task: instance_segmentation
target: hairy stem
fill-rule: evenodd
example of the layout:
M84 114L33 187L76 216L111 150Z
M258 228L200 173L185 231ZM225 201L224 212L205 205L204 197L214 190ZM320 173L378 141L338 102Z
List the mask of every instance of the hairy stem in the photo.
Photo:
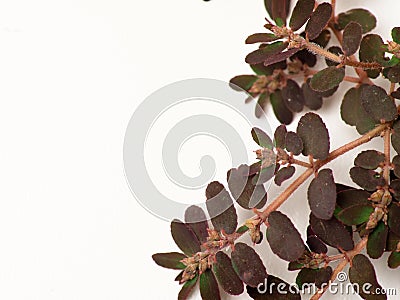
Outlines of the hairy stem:
M390 140L391 132L390 134L391 129L389 128L387 128L384 133L384 147L385 163L383 171L383 176L385 180L387 186L389 185L390 173L390 149L391 143L390 145Z
M317 160L314 165L313 168L309 168L305 171L284 190L274 201L269 204L265 210L259 213L259 217L263 220L266 220L269 214L277 209L296 191L299 186L303 183L316 171L320 168L338 157L351 150L363 144L369 142L373 138L380 134L388 128L388 124L381 124L359 138L331 152L327 158L323 160Z
M349 262L354 256L358 254L366 247L368 239L367 237L364 237L354 248L353 250L346 252L345 258L342 261L334 270L328 285L325 285L323 289L318 290L311 298L311 300L319 300L329 287L330 283L332 283L336 278L339 273L343 271L343 270Z

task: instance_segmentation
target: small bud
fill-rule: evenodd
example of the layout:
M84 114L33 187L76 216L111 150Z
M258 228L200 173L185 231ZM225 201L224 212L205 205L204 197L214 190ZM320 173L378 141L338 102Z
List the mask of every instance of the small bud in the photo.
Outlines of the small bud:
M391 205L390 204L392 200L392 197L389 191L386 189L382 198L382 199L381 203L385 206Z
M370 196L369 199L370 200L373 202L378 203L380 203L383 196L385 192L384 190L380 189L379 189Z
M206 271L208 267L208 259L206 258L204 259L203 259L199 262L199 266L198 266L200 274Z

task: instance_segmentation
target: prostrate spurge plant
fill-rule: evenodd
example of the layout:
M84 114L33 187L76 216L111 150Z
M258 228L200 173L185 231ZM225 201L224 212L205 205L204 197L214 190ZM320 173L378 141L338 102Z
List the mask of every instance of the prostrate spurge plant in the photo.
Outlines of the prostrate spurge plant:
M252 130L253 139L261 148L256 151L258 162L250 166L244 165L228 171L227 184L230 192L219 182L211 182L206 189L207 209L211 217L211 224L206 221L205 211L193 205L187 209L184 222L175 219L171 224L172 237L183 253L163 253L152 255L155 262L163 267L180 270L176 280L183 285L177 299L187 299L199 280L201 297L206 300L220 299L219 285L227 294L238 295L246 291L252 299L301 299L300 293L287 290L287 294L278 293L276 286L284 281L268 273L253 246L263 241L263 231L271 249L280 259L288 261L288 271L298 271L296 282L300 291L305 283L315 284L319 289L311 299L319 299L340 272L350 263L349 278L352 283L372 285L370 294L360 290L359 295L364 299L387 299L386 295L374 293L379 286L371 260L361 253L365 247L369 258L378 259L385 251L390 252L388 263L389 268L400 267L400 155L390 159L390 145L400 154L400 127L399 110L395 99L400 99L400 88L396 90L396 84L400 82L400 27L392 28L392 41L385 43L379 35L369 33L376 25L376 18L366 9L354 9L335 15L335 0L330 3L318 3L313 0L298 0L287 25L290 1L278 0L264 0L270 19L265 26L267 32L253 34L247 38L246 43L260 43L259 48L245 57L255 74L234 77L231 81L232 88L245 90L258 100L256 115L270 102L277 118L282 124L275 130L274 141L257 127ZM325 98L333 95L344 80L355 84L346 92L341 105L341 117L349 125L354 126L361 136L337 149L330 149L329 133L321 117L311 111L302 116L295 132L288 132L285 125L292 122L293 114L301 112L305 106L312 110L320 109ZM290 218L277 210L308 177L313 177L307 192L308 203L311 211L305 244ZM383 152L372 149L358 154L350 171L350 176L358 188L336 183L332 170L323 167L341 155L377 137L383 137ZM265 208L267 197L263 184L274 176L275 183L279 186L294 175L296 168L304 168L303 172L276 198L271 200ZM253 210L254 216L239 227L233 199L243 208ZM381 75L390 82L390 91L374 84L373 80ZM321 70L312 69L320 56L325 58L327 67ZM237 240L246 233L250 235L253 245L248 245ZM339 45L325 49L333 34ZM346 68L354 68L358 77L346 76ZM338 249L339 254L328 256L328 246ZM266 282L265 293L259 293L256 286ZM230 207L219 215L215 214L220 207ZM230 257L224 250L231 247ZM297 157L302 155L308 159L302 160ZM299 32L304 24L305 32Z

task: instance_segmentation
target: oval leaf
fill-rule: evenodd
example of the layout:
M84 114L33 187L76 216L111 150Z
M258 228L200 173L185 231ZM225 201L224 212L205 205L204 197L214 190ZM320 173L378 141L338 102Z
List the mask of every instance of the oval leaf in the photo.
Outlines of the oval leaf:
M397 109L395 104L393 100L389 97L384 89L375 85L370 86L366 86L362 89L360 97L362 106L365 110L376 122L380 122L382 123L392 121L397 117Z
M257 287L261 282L262 284L267 276L266 270L261 259L254 249L243 243L236 243L233 251L231 257L234 268L242 281L252 287Z
M385 224L383 221L379 222L377 226L369 236L368 238L367 247L367 252L370 257L374 259L377 259L381 257L385 250L388 232L388 228Z
M378 151L374 150L368 150L361 152L356 158L354 162L356 166L363 167L361 168L373 170L377 169L380 165L384 163L385 159L385 155L382 153Z
M302 153L303 149L303 142L301 138L294 132L291 132L291 131L287 133L286 136L285 142L287 151L288 151L294 154L294 155L298 155Z
M400 207L397 203L393 203L390 207L389 209L388 218L388 224L391 231L397 235L399 235L400 237Z
M217 300L221 299L219 291L218 284L212 271L208 269L200 275L200 293L203 300Z
M300 51L300 48L293 48L286 51L281 52L270 56L264 60L264 66L268 66L282 62L286 62L286 58L287 59L291 57L296 53Z
M376 20L375 16L371 14L368 10L362 9L353 9L344 13L340 13L338 16L337 22L338 28L339 30L343 30L350 22L357 22L362 28L362 33L364 34L370 31L376 27Z
M288 80L287 81L286 85L282 90L282 96L284 100L287 107L288 108L293 112L300 112L303 110L305 99L304 101L304 96L301 89L298 84L294 81L290 79Z
M326 284L331 278L333 270L329 265L327 268L316 269L304 268L299 272L296 278L296 283L298 286L300 290L302 290L304 284L307 284L306 287L309 288L309 284L314 284L319 288L321 288L322 284Z
M301 257L305 249L304 244L301 237L299 233L289 218L285 215L278 211L274 211L269 215L268 220L269 225L267 229L267 239L273 252L282 259L289 261L294 261Z
M396 27L392 29L391 34L393 41L397 43L398 44L400 44L400 27Z
M257 144L264 148L272 149L273 147L273 143L270 137L262 130L256 127L253 127L251 133L253 139Z
M222 230L229 234L235 232L237 225L237 216L235 207L233 205L233 201L229 194L221 183L215 181L210 183L207 187L206 192L206 197L207 199L206 204L208 212L215 230L219 231Z
M317 110L321 108L322 106L323 100L322 96L315 91L311 89L309 85L310 79L307 79L307 82L303 83L302 87L302 91L304 96L304 105L311 109L312 110Z
M313 76L310 82L310 87L314 90L318 92L324 92L334 88L338 86L343 80L345 76L345 72L344 68L337 68L333 66L327 68L320 71Z
M319 172L316 177L311 182L308 191L308 199L311 211L316 217L320 219L329 220L333 215L335 209L336 201L336 185L334 181L332 170L328 169L324 169Z
M176 244L186 255L191 256L196 253L201 251L200 246L200 242L195 234L187 225L176 219L171 222L171 233L174 240Z
M288 43L284 43L284 42L279 41L267 45L254 51L247 55L245 61L249 64L256 64L264 62L267 58L271 56L279 53L286 49L288 45Z
M367 222L369 219L369 217L374 210L369 199L370 195L367 191L361 190L351 189L342 191L337 194L337 204L338 208L335 212L335 217L343 223L348 226L357 225Z
M353 167L350 171L350 176L354 183L355 183L364 189L368 191L375 191L379 186L383 186L385 185L385 181L383 177L378 173L373 171L374 170L369 170L359 167Z
M172 253L159 253L152 255L153 260L157 263L156 264L165 268L173 269L177 269L177 270L181 269L185 269L187 267L180 261L186 257L184 254L175 252L170 252Z
M205 242L207 240L208 234L208 225L207 218L204 212L200 207L193 205L189 207L188 207L185 212L185 222L195 234L201 243Z
M238 91L244 91L242 90L248 91L256 81L257 80L257 76L253 75L238 75L240 76L233 77L230 81L230 87Z
M384 43L382 39L379 35L373 34L369 34L364 36L361 42L360 46L359 55L360 61L367 62L380 62L384 61L385 54L384 47ZM369 77L371 78L375 78L379 76L381 69L375 69L373 70L366 70Z
M232 265L232 262L228 255L227 255L221 251L217 252L215 257L216 261L213 265L213 271L220 285L224 290L226 292L231 295L240 295L244 290L243 284L240 278L239 278Z
M290 6L290 0L264 0L264 3L268 13L278 26L286 25L286 21L288 14Z
M393 132L391 136L391 142L394 149L399 155L400 151L400 121L398 120L393 123Z
M332 15L332 5L326 2L321 4L320 4L312 14L306 26L305 30L308 34L308 38L312 40L313 39L317 38L325 27L327 26L330 19Z
M275 147L278 148L284 149L286 145L285 141L286 139L287 130L285 125L281 125L277 127L275 131L274 136Z
M320 159L322 160L327 158L329 153L330 143L329 138L329 134L327 129L321 118L317 115L313 113L307 113L299 121L297 129L297 133L303 141L303 154L307 156L312 154L315 159Z
M346 25L346 26L343 33L343 38L342 45L343 51L346 56L350 56L357 52L358 49L360 45L362 37L362 29L361 25L355 22L351 22Z
M198 280L198 276L197 276L192 279L184 283L181 290L178 295L178 300L186 300L188 299L196 284Z
M395 251L391 253L388 259L388 266L393 269L398 268L400 265L400 252L397 252Z
M318 253L320 254L329 252L328 251L327 246L316 236L312 229L310 225L307 228L307 240L306 242L311 252Z
M292 122L293 118L293 114L287 107L284 102L281 91L277 89L270 97L270 101L273 108L274 113L280 123L287 125L288 125Z
M278 39L274 34L270 33L257 33L249 36L246 40L246 44L263 43L268 43L274 41Z
M285 167L279 170L275 176L274 181L278 186L282 186L280 185L285 181L289 179L293 176L295 172L295 168L292 166L287 166L289 167Z
M301 28L307 21L311 15L313 11L315 3L315 1L313 0L298 0L293 10L292 15L290 19L289 26L293 31L295 31Z
M310 224L312 229L319 238L326 244L338 249L342 249L345 251L351 251L354 247L354 243L352 237L349 232L344 225L335 218L328 220L322 220L317 218L312 214L310 214Z

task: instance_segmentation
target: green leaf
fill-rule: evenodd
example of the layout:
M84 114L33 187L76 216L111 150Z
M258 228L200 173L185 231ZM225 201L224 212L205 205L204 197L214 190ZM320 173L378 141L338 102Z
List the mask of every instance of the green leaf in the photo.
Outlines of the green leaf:
M288 43L279 41L272 43L265 46L254 51L247 55L245 61L249 64L256 64L264 62L267 58L271 56L279 53L286 49L288 45Z
M374 170L378 168L379 166L385 162L385 155L381 152L374 150L367 150L362 152L356 157L356 158L354 162L356 166L363 167L361 168L367 169Z
M176 244L186 255L191 256L196 253L201 251L200 246L200 242L195 234L187 225L176 219L171 222L171 233L174 240Z
M335 209L336 201L336 185L334 181L332 170L328 169L325 169L318 172L317 176L312 180L308 189L308 200L310 207L311 211L317 218L325 220L329 220L333 215Z
M285 181L289 179L293 176L295 172L295 168L293 166L289 166L283 168L278 171L274 178L274 181L276 185L281 186L281 184Z
M331 66L320 71L313 76L310 82L310 87L314 90L318 92L322 92L327 91L336 87L342 82L345 76L345 72L344 68L337 68L333 66Z
M278 256L282 259L288 261L294 261L301 257L305 249L304 243L299 233L289 218L285 215L277 211L272 211L268 218L269 227L268 225L267 230L266 236L269 243L272 251Z
M287 107L284 102L282 97L282 93L280 90L276 90L270 97L270 101L273 108L274 113L280 123L287 125L288 125L292 122L293 118L293 114Z
M359 291L359 295L364 299L371 300L383 300L387 299L386 295L376 294L377 289L383 290L382 289L377 280L374 268L372 264L367 257L361 254L355 255L352 260L352 265L349 270L349 276L351 283L356 284L360 287ZM366 290L361 287L367 287L367 283L370 289Z
M385 185L385 181L383 177L378 173L372 170L368 170L360 167L353 167L350 171L350 176L354 183L355 183L364 189L368 191L374 191L376 190L378 186L383 186Z
M370 31L376 27L376 20L375 16L371 14L368 10L362 9L353 9L343 13L340 13L338 16L337 25L339 30L343 30L350 22L356 22L361 25L363 34L364 34Z
M246 165L242 165L237 168L232 169L227 172L227 180L230 192L231 192L232 196L240 206L246 209L256 208L258 209L262 208L265 204L267 200L267 194L265 189L263 185L256 185L252 183L253 176L249 176L250 168ZM272 179L273 174L272 172L271 177Z
M310 81L310 79L306 79L308 80L302 85L302 90L304 97L304 105L311 109L312 110L317 110L321 108L323 103L323 99L321 95L315 91L311 89L309 85Z
M235 270L238 274L241 280L246 284L252 287L257 287L261 282L262 284L267 276L266 270L261 259L254 249L243 243L235 243L234 250L231 255L232 263Z
M389 97L384 89L380 87L375 85L366 86L362 89L360 97L362 106L365 110L376 122L380 122L382 123L392 121L397 117L397 109L395 104L393 100Z
M319 288L321 288L322 284L326 284L331 278L333 270L329 265L327 268L316 269L304 268L299 272L296 278L296 283L298 286L300 290L302 290L304 284L308 284L305 286L309 287L308 283L309 284L314 284Z
M173 269L177 269L177 270L181 269L185 269L187 267L180 261L186 257L184 254L175 252L170 252L172 253L159 253L152 255L153 260L157 263L156 264L165 268Z
M240 295L244 290L243 284L240 278L239 278L232 265L232 262L228 255L227 255L221 251L217 252L215 257L216 261L213 265L213 271L216 277L218 282L225 292L231 295Z
M393 269L398 268L400 265L400 252L393 251L390 255L388 259L388 266Z
M278 26L286 25L286 20L289 12L290 4L290 0L264 0L264 3L267 11L271 18L275 21Z
M251 134L252 136L254 141L259 145L264 148L272 149L273 147L273 143L270 137L262 130L256 127L254 127L253 129L252 127Z
M266 281L260 288L260 293L257 288L253 288L247 285L247 292L252 299L259 300L301 300L300 292L295 289L291 288L290 284L275 276L269 275Z
M397 43L398 44L400 44L400 27L394 27L391 32L391 34L393 41Z
M330 143L329 138L329 134L327 129L321 118L316 114L310 112L304 115L299 121L297 128L297 133L303 141L303 154L307 156L312 154L314 158L322 160L327 158L329 153Z
M287 108L293 112L301 112L303 109L305 100L301 89L298 84L294 80L288 79L286 83L286 85L282 90L282 96Z
M369 236L368 238L367 247L367 252L370 257L374 259L377 259L381 257L385 250L388 232L388 228L385 224L384 222L380 221L377 226Z
M295 132L289 131L286 135L285 142L286 146L286 150L292 153L294 154L292 155L299 155L302 153L303 149L303 142L301 138Z
M301 28L307 21L311 15L313 11L315 3L315 1L313 0L298 0L293 10L292 15L290 19L289 26L293 31L295 31Z
M184 283L181 290L178 295L178 300L187 300L189 297L198 280L199 276L198 278L197 274L194 278Z
M357 52L358 49L360 45L362 37L362 29L361 25L355 22L351 22L346 25L346 26L343 33L343 38L342 45L343 51L346 56L350 56Z
M263 43L268 43L274 41L278 39L274 34L270 33L256 33L251 35L245 40L246 44Z
M352 189L342 191L337 194L337 202L338 208L335 212L335 217L344 224L349 226L362 224L368 221L371 214L374 210L369 199L370 195L367 191L361 190Z
M208 236L208 225L207 218L204 212L200 207L193 205L189 207L188 207L185 212L185 222L195 234L199 240L202 243L206 241Z
M392 203L392 204L389 209L388 218L388 224L391 231L397 235L400 236L400 206L396 203Z
M365 62L381 62L385 61L384 56L385 58L385 51L383 47L384 45L382 38L378 35L374 34L369 34L364 36L361 42L360 46L359 55L360 61ZM372 78L376 78L379 76L381 69L375 69L373 70L366 70L369 77Z
M332 5L326 2L318 5L318 6L312 14L306 26L305 30L307 33L310 40L317 38L324 28L327 26L330 19L332 15Z
M212 271L208 269L200 275L200 293L203 300L217 300L221 299L219 291L218 284Z
M281 125L277 127L275 131L274 136L275 147L278 148L284 149L286 145L285 142L286 138L287 130L285 125Z
M208 212L215 230L219 231L222 230L229 234L235 232L237 225L237 216L235 207L233 205L233 201L229 194L221 183L215 181L210 183L207 187L206 192L206 197L207 199L206 204Z
M329 220L322 220L317 218L312 214L310 214L310 224L312 229L319 238L325 243L329 245L338 249L342 249L345 251L351 251L354 247L354 243L352 237L346 227L334 217Z
M238 91L244 91L242 90L248 91L256 81L257 80L257 76L253 75L240 75L233 77L230 81L230 87Z
M343 99L341 106L341 117L348 125L355 126L359 134L364 134L371 130L375 127L376 123L369 115L362 106L360 97L362 89L367 85L363 85L358 88L352 88L347 91Z

